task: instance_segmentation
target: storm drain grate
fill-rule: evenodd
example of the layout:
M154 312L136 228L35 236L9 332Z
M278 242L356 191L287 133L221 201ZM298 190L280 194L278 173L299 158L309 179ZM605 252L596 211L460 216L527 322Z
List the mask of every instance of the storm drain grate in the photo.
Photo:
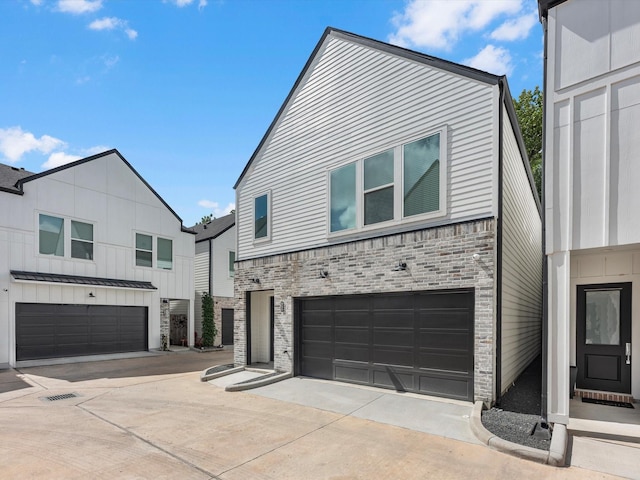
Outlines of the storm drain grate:
M51 402L61 400L79 397L80 396L74 393L66 393L68 394L63 394L48 396L43 398L43 399Z

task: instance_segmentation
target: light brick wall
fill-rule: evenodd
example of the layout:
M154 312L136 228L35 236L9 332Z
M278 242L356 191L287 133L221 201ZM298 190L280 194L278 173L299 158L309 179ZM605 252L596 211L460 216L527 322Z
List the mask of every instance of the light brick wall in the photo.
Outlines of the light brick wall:
M234 362L238 365L246 365L246 291L273 290L275 305L274 368L279 371L292 371L294 355L293 320L293 298L312 296L433 290L437 289L475 287L475 321L474 398L490 403L493 399L495 363L494 352L495 285L494 281L495 259L495 219L482 220L346 243L339 245L237 262L235 276ZM407 262L407 271L392 271L399 261ZM328 270L328 278L320 278L320 270ZM285 313L281 313L280 302L285 303ZM259 278L260 284L252 282L251 278ZM480 255L476 262L473 258L474 254Z

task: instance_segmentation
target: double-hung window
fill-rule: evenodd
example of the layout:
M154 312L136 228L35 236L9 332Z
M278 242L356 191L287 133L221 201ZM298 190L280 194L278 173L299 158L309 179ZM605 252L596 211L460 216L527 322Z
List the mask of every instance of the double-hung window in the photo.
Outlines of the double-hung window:
M441 164L442 159L446 159L446 130L443 128L437 132L393 147L334 169L329 172L329 233L336 233L362 229L376 228L372 226L407 222L444 215L444 191L445 185L444 168Z
M153 241L152 236L138 233L136 233L136 265L146 267L152 267L153 255Z
M93 260L93 225L91 224L71 220L71 256L74 258Z
M170 270L172 269L172 240L158 237L157 240L157 268L161 269Z

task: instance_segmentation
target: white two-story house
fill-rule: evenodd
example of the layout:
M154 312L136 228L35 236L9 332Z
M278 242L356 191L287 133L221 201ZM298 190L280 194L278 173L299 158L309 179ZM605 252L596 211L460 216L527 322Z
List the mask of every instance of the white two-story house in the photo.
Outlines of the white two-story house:
M538 0L545 33L545 140L544 155L545 213L545 246L548 271L548 417L551 422L567 425L570 414L570 393L574 387L578 397L624 402L640 398L640 219L637 214L640 203L640 164L638 157L640 146L640 2L625 0Z
M275 371L488 403L495 401L540 352L542 272L541 213L506 78L328 27L237 182L237 257L235 276L235 364L273 363Z
M54 359L161 349L168 346L170 305L171 300L182 300L189 305L190 331L193 332L193 266L195 234L184 228L179 217L115 149L34 175L6 164L0 166L0 365L13 366L32 361L50 361Z

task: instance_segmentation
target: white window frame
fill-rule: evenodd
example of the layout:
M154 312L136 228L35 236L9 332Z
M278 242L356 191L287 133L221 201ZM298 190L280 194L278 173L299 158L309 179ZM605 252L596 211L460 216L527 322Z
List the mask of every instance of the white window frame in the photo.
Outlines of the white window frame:
M447 211L447 173L449 164L448 153L448 125L439 128L427 131L404 140L399 144L390 145L364 154L340 163L332 164L326 171L326 225L327 239L343 237L359 233L382 229L390 227L422 222L445 216ZM439 209L435 211L404 217L404 146L411 143L436 134L440 134L439 143L440 148L439 169ZM368 225L364 225L364 160L391 149L394 151L394 215L393 219ZM355 228L331 232L331 172L352 163L356 163L356 224Z
M95 225L91 222L84 221L73 219L69 219L69 254L71 258L75 260L94 261L95 253ZM78 238L74 238L72 232L72 222L87 224L85 225L91 225L92 229L92 240L90 241ZM88 259L76 257L73 256L73 241L85 243L90 243L92 246L92 258Z
M235 276L235 265L236 251L232 250L227 250L227 254L228 274L228 278L234 278ZM233 270L231 270L231 266L230 257L233 252L233 256L234 254Z
M154 255L154 251L153 249L155 236L152 234L146 232L134 231L133 238L133 253L134 251L133 260L134 266L137 268L141 268L146 269L151 268L155 268ZM137 263L137 252L138 250L146 252L151 252L151 266L139 265ZM137 246L137 236L138 234L147 236L151 238L151 250L139 249Z
M35 249L36 255L45 258L53 258L63 260L69 260L83 262L95 263L96 249L96 223L88 220L61 215L62 214L43 211L35 211L35 230L37 233L37 238L35 244ZM40 215L45 215L63 220L63 255L45 254L40 252ZM93 229L93 240L90 242L80 239L72 238L71 225L71 221L91 225ZM72 240L80 241L93 244L93 259L76 258L72 256Z
M258 244L267 242L271 241L272 235L272 196L271 189L263 192L252 197L251 209L252 229L252 233L253 243ZM256 199L264 196L268 197L267 198L267 235L264 237L256 238L255 223L256 218L255 205Z

